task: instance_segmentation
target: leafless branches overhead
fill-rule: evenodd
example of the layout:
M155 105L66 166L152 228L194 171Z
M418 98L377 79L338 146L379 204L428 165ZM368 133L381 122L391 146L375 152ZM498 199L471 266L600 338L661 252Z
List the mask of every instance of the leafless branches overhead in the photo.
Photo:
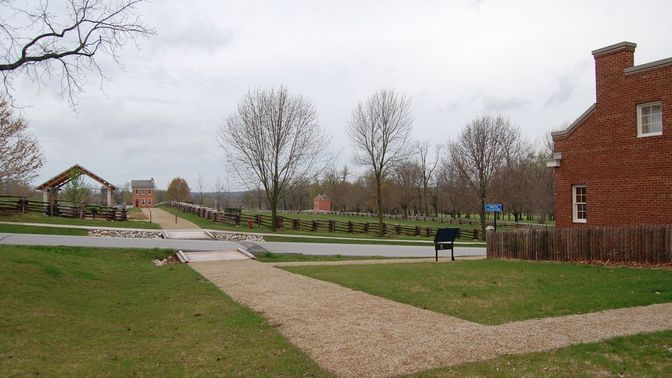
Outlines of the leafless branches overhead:
M110 55L118 64L118 51L129 42L136 44L136 38L152 35L154 31L140 21L135 8L146 0L66 0L49 2L45 0L30 2L8 0L0 2L0 70L7 93L11 93L11 81L17 75L25 75L31 80L39 84L52 77L60 79L62 94L67 97L72 106L76 105L76 95L82 91L85 73L92 71L103 77L103 72L95 57L100 54Z

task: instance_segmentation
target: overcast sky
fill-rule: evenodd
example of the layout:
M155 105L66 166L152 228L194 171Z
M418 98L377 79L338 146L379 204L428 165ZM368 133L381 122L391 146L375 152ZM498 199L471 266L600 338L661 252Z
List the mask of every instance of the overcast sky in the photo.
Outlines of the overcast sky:
M122 50L123 69L100 57L109 80L103 82L91 75L74 113L55 85L38 88L28 81L14 81L17 105L30 105L20 111L39 141L47 161L34 183L40 183L77 162L117 185L136 179L156 178L158 187L165 188L173 177L183 176L193 189L200 173L211 191L218 175L226 182L226 168L216 140L216 131L248 89L286 85L290 91L310 98L318 112L320 125L333 137L332 149L340 156L339 164L353 164L351 144L344 130L354 105L381 88L393 88L412 98L414 120L413 139L445 145L469 120L482 113L499 113L509 117L529 141L539 141L545 133L575 119L595 101L593 50L625 40L637 43L635 65L672 56L672 1L664 1L289 1L157 0L140 7L139 12L145 22L156 29L158 35ZM240 187L232 180L232 190Z

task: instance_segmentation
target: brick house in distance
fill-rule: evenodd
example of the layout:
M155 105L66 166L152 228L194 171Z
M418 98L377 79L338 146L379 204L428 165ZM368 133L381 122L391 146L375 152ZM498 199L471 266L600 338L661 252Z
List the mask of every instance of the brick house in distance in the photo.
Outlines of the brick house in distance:
M139 208L150 208L154 207L156 203L155 196L155 189L154 180L153 178L149 180L132 180L131 185L133 196L133 206Z
M554 168L555 184L555 214L557 227L658 224L672 224L672 58L665 59L634 66L635 43L622 42L593 51L596 74L596 102L565 130L552 133L554 144L554 155L547 165Z
M330 212L331 210L331 203L330 199L326 195L320 194L314 198L314 206L313 211L316 212Z

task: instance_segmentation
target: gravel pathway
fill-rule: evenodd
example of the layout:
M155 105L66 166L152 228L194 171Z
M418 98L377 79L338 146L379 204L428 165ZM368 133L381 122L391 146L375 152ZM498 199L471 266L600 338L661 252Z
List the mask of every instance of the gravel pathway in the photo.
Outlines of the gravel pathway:
M201 228L197 225L180 217L176 217L175 215L171 214L160 208L142 208L142 211L145 215L147 219L150 219L150 211L151 215L152 222L160 225L162 229L179 229L183 230L188 229L199 229Z
M411 373L432 368L494 358L502 354L516 354L548 350L579 343L593 342L618 336L672 329L672 303L605 311L596 313L530 320L494 326L486 326L392 301L330 283L287 272L264 263L248 260L221 262L195 263L190 265L238 302L260 313L280 330L282 334L312 357L321 366L339 376L387 376Z

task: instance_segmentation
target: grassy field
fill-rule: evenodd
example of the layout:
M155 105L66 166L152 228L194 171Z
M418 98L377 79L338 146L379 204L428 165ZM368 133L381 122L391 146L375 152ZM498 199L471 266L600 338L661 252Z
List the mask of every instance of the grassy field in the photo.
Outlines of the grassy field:
M259 315L240 306L186 265L153 266L152 259L165 256L168 252L159 250L145 250L19 247L1 246L0 251L0 370L2 376L261 376L323 376L328 375L303 353L288 342Z
M160 229L160 226L154 223L151 223L139 221L125 221L127 222L114 221L72 218L57 217L53 217L35 213L28 213L22 214L0 216L0 221L11 222L38 223L68 225L75 225L97 227L108 227L131 228L156 229Z
M83 229L78 229L59 227L35 226L14 225L6 224L0 224L0 233L8 233L31 234L61 235L78 236L84 236L88 235L88 231Z
M508 355L490 360L427 371L411 376L415 377L480 377L484 376L509 377L657 377L672 376L672 331L615 338L603 342L572 346L553 351L520 355Z
M388 236L381 238L373 234L350 233L338 232L322 232L299 231L283 229L276 232L277 236L285 238L285 240L276 239L272 240L265 238L269 241L315 242L331 243L335 243L338 237L357 239L377 239L374 241L358 240L342 241L342 243L358 244L369 244L392 243L396 240L421 241L432 241L434 238L425 237L403 236ZM196 224L200 227L210 229L240 232L250 232L273 233L270 228L265 226L251 229L247 227L244 220L244 215L241 227L237 227L231 224L224 224L216 223L189 213L182 212L176 209L167 207L160 207L171 214L175 214L187 220ZM324 241L317 239L308 240L297 238L286 240L291 236L297 235L317 236L326 237L331 237L333 241ZM459 241L466 242L473 242L473 239L468 238L460 238ZM416 245L428 245L428 243L416 243ZM407 242L402 244L409 245ZM485 246L483 244L476 246Z
M289 271L332 282L400 302L484 324L499 324L518 320L574 314L672 301L672 271L660 269L635 269L602 267L556 263L538 263L518 261L480 260L476 261L465 261L454 264L434 264L428 263L360 266L352 265L335 267L331 266L287 267Z

